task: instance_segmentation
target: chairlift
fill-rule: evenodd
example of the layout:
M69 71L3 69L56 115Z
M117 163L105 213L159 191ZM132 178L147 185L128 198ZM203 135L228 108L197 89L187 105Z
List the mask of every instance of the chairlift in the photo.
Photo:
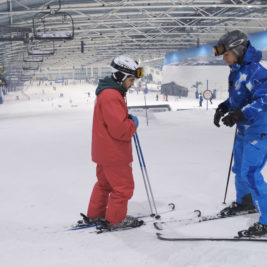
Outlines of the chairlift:
M35 39L50 40L70 40L74 38L74 24L72 16L69 13L65 12L61 12L55 11L57 12L41 12L36 14L33 18L33 34Z
M40 56L44 55L43 56L53 55L55 54L55 50L54 41L53 44L52 48L48 49L47 48L44 43L34 44L31 48L28 44L28 55L36 55Z

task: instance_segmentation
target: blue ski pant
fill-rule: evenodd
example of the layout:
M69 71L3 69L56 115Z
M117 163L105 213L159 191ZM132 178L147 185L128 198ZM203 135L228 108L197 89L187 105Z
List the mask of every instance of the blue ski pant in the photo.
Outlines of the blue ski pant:
M265 182L261 172L266 162L267 158L267 135L242 135L238 133L235 140L234 149L234 165L232 170L235 174L236 200L238 203L242 203L243 196L250 193L252 196L253 201L256 208L260 215L259 222L267 226L267 183Z

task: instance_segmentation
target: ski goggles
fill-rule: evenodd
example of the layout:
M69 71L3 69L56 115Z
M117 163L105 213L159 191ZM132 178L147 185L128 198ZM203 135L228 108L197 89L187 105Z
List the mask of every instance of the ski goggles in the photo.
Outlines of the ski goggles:
M142 78L144 74L144 69L141 67L137 68L136 70L132 70L125 67L121 66L117 64L113 61L111 62L111 66L120 71L124 73L130 74L131 75L137 78Z
M136 72L135 77L138 78L142 78L144 74L144 69L142 67L138 67L140 68L137 68L135 72Z
M213 49L215 56L219 56L224 54L226 51L225 46L223 45L215 45L217 46L213 46Z

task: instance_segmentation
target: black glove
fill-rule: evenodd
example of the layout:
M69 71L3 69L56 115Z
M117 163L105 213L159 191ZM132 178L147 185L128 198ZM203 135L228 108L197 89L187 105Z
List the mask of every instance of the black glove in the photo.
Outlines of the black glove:
M214 117L214 124L218 127L220 127L220 124L219 123L221 118L228 112L228 108L222 103L220 104L219 104L216 110Z
M245 120L245 118L241 110L240 109L238 110L229 112L222 120L223 124L227 126L231 127L237 122L239 122Z

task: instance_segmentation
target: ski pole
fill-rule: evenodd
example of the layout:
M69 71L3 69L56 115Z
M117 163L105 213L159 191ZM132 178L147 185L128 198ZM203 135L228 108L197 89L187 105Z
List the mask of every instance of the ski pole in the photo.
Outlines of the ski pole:
M227 179L225 192L223 204L226 204L226 202L225 202L228 189L229 182L230 178L231 171L233 159L233 153L235 141L237 133L237 128L236 126L234 140L232 151L230 163L228 173L228 175Z
M138 136L135 135L135 139L137 151L138 156L142 174L145 186L148 199L151 212L151 216L154 217L154 215L156 219L160 219L160 215L158 215L157 211L153 194L152 190L148 176L145 163L140 144L138 137ZM153 213L153 212L152 201L155 211L155 213ZM149 198L153 198L151 202L151 199Z
M147 183L145 177L143 166L141 161L139 147L138 149L138 144L136 138L136 134L132 137L134 137L134 140L137 153L138 158L141 171L145 187L146 193L148 198L149 208L150 206L151 215L153 215L153 211L151 203L151 201L148 190Z
M145 175L145 179L146 178L150 193L151 194L152 202L153 205L155 210L155 218L160 218L160 215L158 214L155 201L152 189L149 178L145 162L142 151L139 139L137 132L136 131L135 135L137 143L140 153L140 154L142 161L146 177Z

